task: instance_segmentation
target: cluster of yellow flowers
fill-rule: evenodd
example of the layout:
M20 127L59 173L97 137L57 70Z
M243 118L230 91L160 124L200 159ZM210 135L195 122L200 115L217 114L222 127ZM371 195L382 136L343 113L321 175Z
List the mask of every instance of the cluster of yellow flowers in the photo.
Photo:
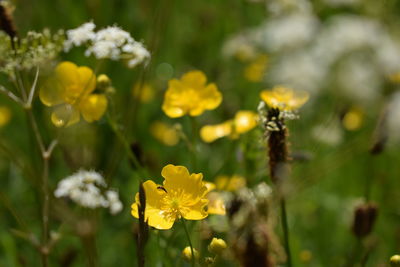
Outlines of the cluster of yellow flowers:
M235 191L246 185L245 179L240 176L221 176L216 179L216 184L204 182L202 173L196 173L190 174L186 167L169 164L163 168L161 174L164 179L163 185L159 185L150 180L143 183L146 199L145 218L150 226L160 229L170 229L175 221L182 218L188 220L200 220L205 218L210 214L225 214L225 205L217 190ZM62 62L55 69L54 73L49 77L41 88L39 95L42 102L46 105L54 108L51 118L53 124L60 128L79 122L81 116L88 122L97 121L103 116L107 108L108 101L104 93L96 91L96 74L89 68L84 66L80 67L71 62ZM207 79L204 73L200 71L190 71L182 76L180 80L174 79L169 81L162 108L166 115L172 118L177 118L185 115L198 116L208 110L212 110L219 106L222 100L222 95L214 83L207 84ZM212 142L219 138L225 137L236 138L256 127L259 116L254 111L242 110L237 112L233 118L220 124L203 126L199 134L204 142ZM262 91L260 96L270 108L275 108L285 111L290 111L298 108L308 100L308 94L297 92L284 87L276 87L272 90ZM176 130L161 122L156 122L152 127L153 136L168 145L175 145L179 140L179 136ZM135 85L132 91L134 97L147 101L153 97L153 90L145 84L143 94L139 95L139 87ZM138 219L139 194L136 194L136 202L132 204L132 215ZM103 84L105 75L100 75L99 87Z

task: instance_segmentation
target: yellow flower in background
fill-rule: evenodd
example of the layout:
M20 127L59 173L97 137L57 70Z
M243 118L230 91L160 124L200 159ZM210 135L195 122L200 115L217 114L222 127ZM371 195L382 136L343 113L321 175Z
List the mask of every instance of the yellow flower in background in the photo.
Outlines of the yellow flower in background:
M241 134L243 134L251 130L257 126L257 120L258 116L255 112L243 110L244 111L238 111L235 115L234 119L226 121L220 124L203 126L200 130L200 136L204 142L210 143L220 138L228 136L234 139L237 138Z
M162 143L168 146L172 146L176 145L179 141L179 134L176 128L160 121L156 121L150 125L150 132L153 136L154 137Z
M395 73L389 76L389 80L393 83L398 83L396 84L400 83L400 72L396 72L398 73Z
M161 174L164 178L163 186L159 185L150 180L143 183L146 199L146 206L145 215L149 225L158 229L170 229L176 220L182 218L189 220L200 220L206 218L209 214L204 210L209 201L206 199L207 188L202 181L203 177L202 173L194 174L190 174L185 166L176 166L169 164L163 168ZM132 215L138 219L138 214L139 194L136 194L136 201L132 206Z
M364 116L363 110L357 107L354 107L347 111L342 120L342 125L343 123L344 128L350 131L354 131L359 129L362 125Z
M133 97L139 100L143 103L147 103L154 99L155 91L153 87L149 84L145 83L141 85L139 84L135 84L132 89L132 93Z
M230 176L224 175L219 175L215 180L216 187L217 189L223 191L221 190L232 192L236 191L246 186L246 180L244 177L237 175Z
M58 127L62 127L71 125L80 121L81 114L88 123L98 120L102 117L106 110L108 102L105 95L93 93L96 87L96 76L90 68L83 66L79 67L73 63L68 61L58 64L52 76L48 78L39 92L39 96L43 104L50 106L55 108L51 116L52 123Z
M261 82L266 72L268 60L268 56L265 54L260 54L255 60L245 67L244 72L244 76L248 81L253 82Z
M257 125L258 114L252 111L248 111L244 110L243 111L239 111L236 113L233 121L235 133L240 134L246 133L256 127Z
M219 192L213 191L216 189L216 185L214 183L208 182L204 182L205 186L207 187L207 191L206 196L209 202L208 201L207 212L210 214L220 215L224 215L226 214L226 210L224 201Z
M185 261L190 262L192 261L192 252L190 247L188 245L187 248L186 246L182 252L182 257ZM193 247L193 252L195 260L197 261L199 258L199 252L194 248Z
M207 79L204 73L200 71L190 71L182 76L180 80L174 79L169 81L168 88L165 94L162 109L168 117L175 118L188 114L191 116L199 116L205 111L214 109L219 106L222 100L222 95L218 90L217 86L214 83L206 84Z
M291 111L295 110L299 108L305 104L309 98L309 94L304 91L293 90L293 89L281 86L277 86L270 90L265 90L260 93L261 99L271 108L276 108L282 111Z
M231 119L227 121L220 124L203 126L200 130L200 135L201 139L205 142L210 143L220 138L225 137L231 135L233 126L233 123Z
M0 128L3 127L8 124L11 118L11 112L9 108L5 106L0 106Z

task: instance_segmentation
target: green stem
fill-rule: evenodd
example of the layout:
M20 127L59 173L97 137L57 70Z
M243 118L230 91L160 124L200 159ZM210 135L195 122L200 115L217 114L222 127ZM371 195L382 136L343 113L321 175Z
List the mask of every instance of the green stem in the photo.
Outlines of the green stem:
M181 218L183 219L181 219L182 223L186 236L187 237L191 252L191 263L193 267L195 266L195 258L194 251L190 236L189 232L186 225L185 219Z
M190 118L191 126L192 130L191 134L192 141L192 149L191 153L192 157L192 167L194 171L197 169L197 153L198 135L198 128L197 121L195 117L189 116Z
M287 219L286 205L284 197L282 197L280 202L281 210L281 220L284 238L284 242L285 250L287 258L287 266L290 267L292 266L291 258L291 254L289 240L289 230L288 226Z

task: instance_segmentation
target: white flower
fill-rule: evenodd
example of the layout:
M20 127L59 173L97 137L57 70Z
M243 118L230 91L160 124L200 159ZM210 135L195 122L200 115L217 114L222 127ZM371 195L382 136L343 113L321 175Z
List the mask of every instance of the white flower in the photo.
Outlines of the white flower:
M105 208L109 207L112 214L115 214L122 210L122 204L119 200L118 195L115 191L106 191L105 196L103 193L107 186L107 185L103 177L98 172L81 170L70 176L65 178L59 182L54 194L58 198L63 197L67 197L69 198L80 206L93 209L101 207Z
M146 63L150 57L149 51L144 47L142 43L135 41L129 33L116 26L110 26L95 32L94 31L95 26L91 21L75 29L69 30L67 32L68 39L64 43L65 52L74 46L80 46L85 45L87 48L85 52L86 56L93 56L100 59L123 60L127 62L128 67L132 68L142 63Z
M120 200L117 192L112 190L110 190L106 192L106 196L109 203L110 213L114 215L118 213L122 210L123 206Z
M67 40L65 41L64 46L65 51L69 51L72 47L73 46L80 46L89 41L94 39L96 35L95 34L93 30L95 29L96 25L92 22L87 22L77 28L69 30L66 32L67 36Z

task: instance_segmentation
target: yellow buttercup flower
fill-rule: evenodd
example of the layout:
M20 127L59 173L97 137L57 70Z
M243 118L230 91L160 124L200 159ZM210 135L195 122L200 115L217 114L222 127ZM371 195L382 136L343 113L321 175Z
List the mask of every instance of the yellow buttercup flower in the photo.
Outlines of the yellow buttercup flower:
M164 178L163 186L159 185L150 180L143 183L146 199L146 206L145 213L146 219L149 225L158 229L170 229L176 220L182 218L189 220L200 220L206 218L209 214L204 210L208 202L206 196L207 188L202 181L203 177L202 173L194 174L190 174L185 166L176 166L169 164L163 168L161 174ZM139 194L136 194L136 201L132 206L132 215L138 219L138 214Z
M135 84L132 89L132 93L133 97L139 100L143 103L147 103L151 101L154 98L155 92L154 88L149 84L146 83L142 85L138 84Z
M205 186L207 187L207 192L206 196L209 202L207 207L207 211L209 214L224 215L226 214L226 210L224 201L219 192L213 191L216 189L216 185L213 183L209 182L205 182Z
M9 108L5 106L0 106L0 128L6 125L7 125L11 118L11 112Z
M233 124L231 119L227 121L220 124L203 126L200 130L200 135L201 139L205 142L210 143L220 138L228 136L232 133Z
M344 128L350 131L354 131L359 129L362 126L363 122L364 113L363 113L362 109L361 109L357 107L353 107L348 111L347 111L342 120L342 125L343 123Z
M253 82L261 82L265 74L267 67L268 60L268 56L264 54L261 54L252 62L247 66L245 67L244 72L244 76L248 81Z
M51 77L47 79L40 91L39 96L43 104L50 106L55 108L51 116L51 120L55 126L60 127L68 126L73 124L79 122L81 114L87 122L92 122L98 120L102 117L106 110L108 102L106 96L102 94L93 93L96 87L96 76L90 68L83 66L79 67L73 63L67 61L59 64Z
M224 175L220 175L215 179L216 189L221 190L233 192L238 190L246 186L246 180L244 177L237 175L230 176Z
M238 111L235 115L234 119L226 121L220 124L212 125L206 125L200 129L200 135L203 141L209 143L214 141L220 138L228 136L234 139L239 137L239 135L247 132L251 130L257 126L257 120L258 116L255 112L249 111Z
M150 125L150 133L158 140L164 144L168 146L172 146L176 145L179 141L179 135L178 131L174 127L160 121L156 121Z
M206 110L212 110L219 106L222 100L222 94L219 92L217 87L214 83L206 84L207 79L204 73L200 71L190 71L182 76L180 80L174 79L169 81L168 88L165 94L164 100L162 108L166 115L172 118L182 117L187 114L191 116L199 116Z
M300 91L281 86L277 86L270 90L265 90L261 92L260 96L263 101L271 108L276 108L282 111L291 111L295 110L299 108L306 103L309 97L308 93L304 91Z

